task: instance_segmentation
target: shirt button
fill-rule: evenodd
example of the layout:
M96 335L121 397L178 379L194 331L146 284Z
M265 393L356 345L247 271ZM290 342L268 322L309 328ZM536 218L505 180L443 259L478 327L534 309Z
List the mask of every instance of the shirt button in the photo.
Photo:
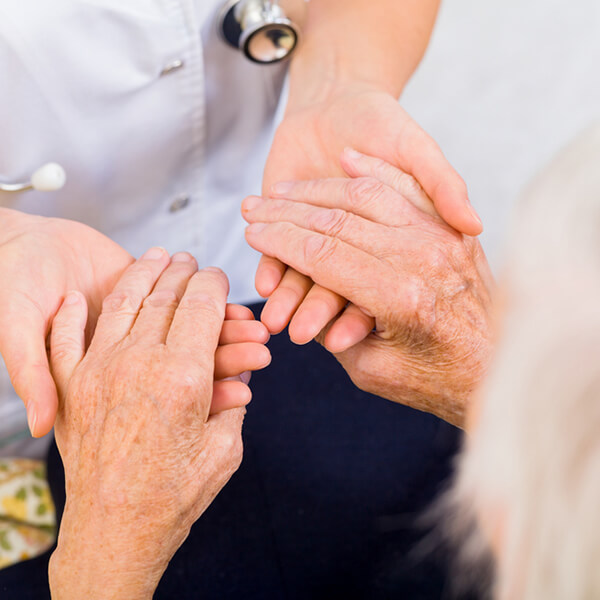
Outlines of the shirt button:
M176 197L171 203L169 207L169 212L175 213L185 208L189 205L190 201L190 197L186 195L182 195Z
M162 76L169 74L173 72L182 68L185 64L183 60L177 59L165 65L160 74Z

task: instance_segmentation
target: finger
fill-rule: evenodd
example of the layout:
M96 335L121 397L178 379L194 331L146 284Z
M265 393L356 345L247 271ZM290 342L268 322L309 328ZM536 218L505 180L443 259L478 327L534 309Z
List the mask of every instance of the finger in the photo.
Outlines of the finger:
M261 297L265 298L270 296L281 281L286 270L286 266L279 261L271 257L266 256L262 256L258 265L255 277L255 286L257 291Z
M144 300L150 293L159 277L170 261L168 253L162 248L155 247L150 249L139 259L125 270L114 289L103 301L102 312L99 318L90 347L91 352L101 351L120 342L129 334Z
M29 429L34 437L40 437L48 433L54 424L58 403L57 390L49 368L46 346L47 322L39 308L27 300L14 295L8 300L0 303L0 350L13 386L27 408Z
M288 269L277 288L272 292L263 309L261 315L261 320L265 325L270 333L275 334L280 333L286 326L313 284L311 280L305 276L292 269Z
M286 182L273 186L272 199L291 200L325 208L341 209L370 221L391 226L406 226L423 219L423 212L439 217L423 192L420 198L415 191L410 191L411 197L406 196L376 177L368 176L351 179L347 178L333 178L308 181ZM265 204L262 198L251 195L242 202L242 215L248 221L255 217L258 211L277 210L278 203ZM402 185L408 191L408 182ZM429 212L422 207L427 207L429 203Z
M50 339L50 360L51 370L61 398L66 394L68 383L76 367L82 359L85 353L85 332L88 311L86 299L80 292L72 291L67 294L53 321Z
M335 354L342 352L364 340L372 331L375 325L375 319L367 314L357 306L350 304L328 330L323 340L323 344L326 349Z
M278 223L272 224L256 223L246 227L246 240L253 248L268 255L273 255L322 286L346 298L369 312L369 307L376 306L382 291L364 283L370 281L386 281L395 277L387 263L361 250L332 237L306 230L289 223Z
M313 285L303 301L296 311L289 325L288 331L291 340L297 344L305 344L315 338L328 323L340 313L347 303L346 299L318 285Z
M146 345L161 344L165 342L175 311L186 289L189 279L197 270L197 263L193 256L185 252L180 252L172 256L169 266L164 270L155 284L151 293L146 297L130 332L130 340Z
M250 211L246 214L246 220L251 223L268 223L287 222L312 231L333 237L374 255L380 255L388 249L387 235L389 228L388 224L377 223L357 215L342 208L324 208L297 201L279 199L261 201L254 210ZM413 215L414 219L403 218L402 226L422 222L423 214ZM412 211L420 212L397 194L397 201L407 204ZM378 210L385 209L383 202Z
M226 320L223 324L219 340L219 345L224 345L245 342L256 342L262 344L266 344L270 336L268 331L263 322L251 320Z
M483 229L481 221L469 202L466 184L450 164L435 141L412 120L408 125L404 124L399 131L390 130L390 140L393 140L393 146L387 154L367 149L368 154L377 155L414 176L432 200L439 215L450 225L459 231L468 235L479 235Z
M271 361L271 356L267 347L262 344L251 342L245 342L243 343L220 346L216 349L214 361L214 379L219 380L236 376L246 371L253 371L262 369L269 365Z
M372 177L393 189L422 211L435 217L439 217L434 205L415 178L381 159L365 155L347 147L342 154L341 164L348 175L353 178L364 177Z
M217 494L227 482L240 465L243 453L243 446L241 433L243 421L245 414L245 408L236 408L211 415L206 422L201 424L201 430L202 434L198 436L195 449L191 449L191 454L197 462L197 480L202 487L202 492L198 496L197 515L201 514L211 503ZM211 489L211 493L206 492Z
M229 286L227 278L221 270L213 267L208 267L194 274L189 281L184 294L177 308L167 337L166 344L174 352L193 357L203 376L212 375L214 363L214 355L218 342L224 319L226 302Z
M254 320L254 315L250 308L237 304L226 304L225 319L226 321L233 320Z
M252 393L248 385L238 380L229 380L225 381L215 381L213 388L213 395L210 410L210 414L216 414L223 411L245 406L250 403L252 397Z
M325 208L340 209L374 222L394 226L401 226L412 223L416 218L422 218L422 213L410 202L389 186L373 177L364 177L355 179L343 178L333 178L308 181L282 182L273 186L271 196L274 200L268 201L256 196L245 198L242 204L242 215L249 222L267 210L277 211L278 207L277 199L289 200Z

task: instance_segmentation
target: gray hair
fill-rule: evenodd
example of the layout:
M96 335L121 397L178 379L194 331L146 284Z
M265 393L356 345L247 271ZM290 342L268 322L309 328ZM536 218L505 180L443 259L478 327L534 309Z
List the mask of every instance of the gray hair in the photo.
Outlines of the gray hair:
M600 124L590 128L553 161L526 193L518 209L509 246L510 252L500 288L499 304L503 313L495 358L484 388L480 391L480 414L459 461L458 475L450 494L453 533L460 532L461 555L471 565L492 546L496 560L491 593L497 600L588 600L600 598Z

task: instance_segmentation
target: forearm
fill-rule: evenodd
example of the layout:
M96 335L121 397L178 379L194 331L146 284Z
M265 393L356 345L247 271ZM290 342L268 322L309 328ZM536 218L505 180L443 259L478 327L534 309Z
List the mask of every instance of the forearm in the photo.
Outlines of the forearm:
M335 85L359 83L372 85L398 97L423 56L429 40L439 5L439 0L348 0L344 2L337 0L311 0L302 43L292 61L290 69L290 91L289 108L298 108L308 103L324 99Z

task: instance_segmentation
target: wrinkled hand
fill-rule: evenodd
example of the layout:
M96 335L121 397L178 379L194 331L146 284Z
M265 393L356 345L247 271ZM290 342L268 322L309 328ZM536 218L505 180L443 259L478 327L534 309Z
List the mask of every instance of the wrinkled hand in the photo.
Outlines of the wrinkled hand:
M242 456L241 428L244 409L237 408L209 416L215 368L215 353L228 351L217 344L249 337L234 323L228 327L224 324L228 286L226 276L215 268L197 272L193 261L171 261L165 252L154 248L126 271L111 294L106 297L89 350L85 353L86 302L79 292L69 293L54 320L51 334L51 363L61 400L55 428L56 439L65 467L67 502L50 570L53 598L110 597L149 598L172 555L187 536L190 528L237 468ZM230 374L248 367L230 356L227 362ZM257 344L246 349L269 355L265 347Z
M0 234L0 352L4 360L14 387L26 406L31 432L36 436L42 436L52 429L57 408L56 388L48 367L46 340L52 321L66 293L72 289L81 290L89 305L89 326L92 331L104 297L111 291L122 272L134 259L117 244L102 234L80 223L66 220L32 216L6 209L1 209L2 228Z
M434 202L435 208L444 220L458 230L474 236L481 232L481 222L470 206L464 182L444 157L438 146L405 112L394 97L376 88L363 84L354 84L335 87L321 102L290 108L278 129L266 165L263 184L263 196L270 196L275 182L310 179L345 175L339 165L340 152L347 146L384 160L414 176ZM261 318L271 333L278 333L289 323L290 339L300 344L310 341L336 316L341 329L346 329L346 340L349 345L359 342L369 333L373 325L372 321L365 321L362 327L357 327L353 309L348 313L345 299L318 285L314 285L311 280L272 257L263 256L256 275L256 288L261 295L268 298Z
M250 225L246 234L247 242L258 251L276 258L353 303L348 309L357 329L374 317L375 329L363 341L335 355L358 387L392 400L435 414L456 425L462 426L467 402L485 372L491 350L491 312L490 292L493 282L485 257L477 240L460 234L440 220L428 197L412 177L380 160L346 151L342 163L347 172L358 178L321 180L287 184L284 198L266 199L251 197L244 201L243 212ZM345 338L348 334L338 321L329 328L322 342L330 349L348 347Z

